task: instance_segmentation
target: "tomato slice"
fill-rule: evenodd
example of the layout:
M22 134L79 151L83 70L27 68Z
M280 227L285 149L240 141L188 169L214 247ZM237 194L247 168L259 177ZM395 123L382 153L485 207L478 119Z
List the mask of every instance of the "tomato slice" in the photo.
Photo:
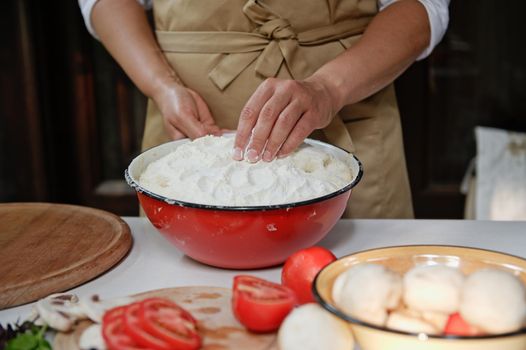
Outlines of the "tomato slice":
M312 284L315 277L320 270L330 263L337 259L329 249L317 246L308 248L303 249L291 255L286 261L283 267L281 276L283 285L289 287L295 292L300 304L302 304L315 301L312 291Z
M102 319L103 324L106 322L110 322L114 320L115 319L120 318L124 315L124 311L126 307L127 306L120 306L107 310L103 316L103 321Z
M483 335L483 333L477 328L471 325L466 321L462 317L459 313L455 313L450 315L444 330L444 334L448 335L467 336L474 336Z
M283 320L296 304L296 297L294 293L290 288L268 281L256 277L245 275L234 276L232 304L233 312L237 319L248 329L255 332L270 332L278 329Z
M173 349L167 342L154 336L146 331L143 327L143 325L139 317L140 303L134 303L129 305L125 308L123 318L124 322L124 328L127 334L138 344L144 347L154 350L169 350Z
M168 300L160 298L151 298L142 301L140 305L139 316L143 328L149 333L163 340L172 346L173 349L182 350L194 350L199 348L201 344L201 339L197 332L197 323L190 313L178 305Z
M103 317L102 326L102 335L107 347L111 350L141 350L145 349L137 344L124 330L123 316L125 307L117 307L106 312Z

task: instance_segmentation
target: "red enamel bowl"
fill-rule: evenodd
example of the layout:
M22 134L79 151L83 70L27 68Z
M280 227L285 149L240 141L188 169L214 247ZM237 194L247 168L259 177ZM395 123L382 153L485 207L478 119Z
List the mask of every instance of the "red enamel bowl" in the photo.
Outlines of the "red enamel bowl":
M264 206L220 206L191 203L168 198L151 192L140 186L138 179L147 165L171 152L180 145L190 140L184 139L166 143L145 151L133 160L125 172L126 182L136 190L140 204L152 224L176 247L188 256L200 262L217 267L239 269L247 269L267 267L283 263L287 257L298 250L314 245L327 235L344 211L352 189L361 179L363 172L362 165L356 157L341 149L319 141L307 139L306 143L326 151L349 164L355 176L351 182L339 190L321 197L299 202Z

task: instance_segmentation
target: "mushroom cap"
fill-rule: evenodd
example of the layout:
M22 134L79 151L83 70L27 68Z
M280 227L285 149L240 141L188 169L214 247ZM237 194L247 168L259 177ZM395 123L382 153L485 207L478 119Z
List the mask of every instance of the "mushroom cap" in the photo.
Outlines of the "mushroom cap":
M460 297L465 277L458 269L444 265L423 265L414 267L404 275L404 292L403 297L405 304L410 308L422 312L437 312L449 314L459 311Z
M286 317L279 330L278 335L278 344L280 350L317 350L321 349L342 350L346 350L353 349L354 341L350 329L346 323L330 313L317 304L313 303L309 303L301 306L295 309Z
M389 270L382 265L374 264L360 264L350 268L339 275L334 282L332 289L332 297L337 307L351 316L366 322L380 326L385 324L387 317L387 311L397 308L400 303L402 292L402 280L401 276Z
M463 288L460 309L461 316L468 322L476 326L489 333L495 334L515 331L521 328L524 324L526 320L526 289L521 281L510 273L500 270L487 268L477 271L470 275L467 279Z

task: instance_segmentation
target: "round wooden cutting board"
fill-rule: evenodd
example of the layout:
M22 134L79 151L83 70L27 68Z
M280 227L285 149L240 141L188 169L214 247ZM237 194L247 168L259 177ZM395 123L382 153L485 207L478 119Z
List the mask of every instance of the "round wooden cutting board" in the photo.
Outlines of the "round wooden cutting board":
M237 350L241 349L260 350L276 350L276 334L257 334L247 331L234 317L231 310L231 293L230 289L215 287L198 287L179 287L152 291L133 296L134 300L139 300L151 297L160 297L170 299L190 312L198 322L198 329L203 341L202 350ZM59 333L55 338L53 346L54 350L79 350L79 340L83 330L93 323L83 320L72 333Z
M124 257L131 247L132 239L128 225L117 216L101 210L79 206L42 203L9 203L0 205L0 309L18 305L37 300L53 293L69 289L90 280L108 270Z

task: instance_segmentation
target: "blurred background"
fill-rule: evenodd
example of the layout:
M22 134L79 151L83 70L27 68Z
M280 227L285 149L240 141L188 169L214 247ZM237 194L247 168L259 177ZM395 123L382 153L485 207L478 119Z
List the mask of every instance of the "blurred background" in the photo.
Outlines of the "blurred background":
M139 153L146 103L145 97L137 90L101 45L86 30L76 1L2 0L0 4L0 116L0 202L40 201L77 204L101 208L122 215L138 215L138 205L134 192L124 181L123 173L132 158ZM404 130L405 146L416 218L463 218L465 197L460 191L460 185L469 163L476 153L473 129L477 125L488 126L526 132L526 54L524 18L526 3L518 0L452 0L450 8L450 26L443 41L429 58L413 65L396 83Z

